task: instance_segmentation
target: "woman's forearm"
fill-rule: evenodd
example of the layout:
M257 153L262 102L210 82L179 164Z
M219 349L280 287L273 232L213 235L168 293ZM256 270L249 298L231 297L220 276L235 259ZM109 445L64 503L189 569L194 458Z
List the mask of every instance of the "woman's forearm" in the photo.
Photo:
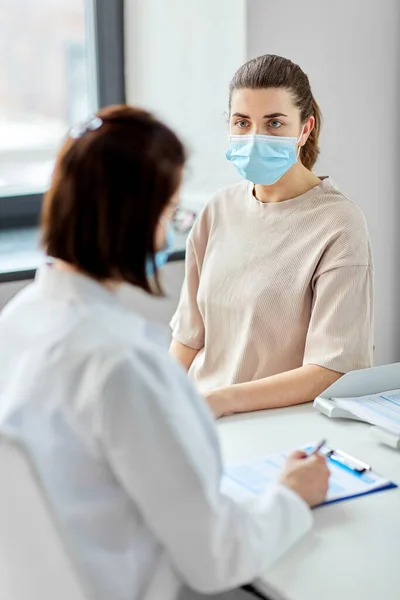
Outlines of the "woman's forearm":
M194 349L187 346L173 339L169 351L172 356L188 371L189 371L191 365L199 350Z
M289 406L313 401L319 395L342 376L342 374L316 365L308 365L277 375L247 383L233 385L212 391L207 396L207 400L217 417L226 414L237 413Z

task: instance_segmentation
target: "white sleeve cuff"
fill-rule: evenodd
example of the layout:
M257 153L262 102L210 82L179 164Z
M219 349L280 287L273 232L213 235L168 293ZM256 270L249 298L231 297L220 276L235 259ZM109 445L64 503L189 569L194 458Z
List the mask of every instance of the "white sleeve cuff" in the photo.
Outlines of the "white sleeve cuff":
M314 521L311 509L307 503L295 492L289 488L283 485L278 485L277 490L278 494L284 498L290 503L294 518L296 519L301 527L302 531L299 530L299 538L310 531L313 525Z

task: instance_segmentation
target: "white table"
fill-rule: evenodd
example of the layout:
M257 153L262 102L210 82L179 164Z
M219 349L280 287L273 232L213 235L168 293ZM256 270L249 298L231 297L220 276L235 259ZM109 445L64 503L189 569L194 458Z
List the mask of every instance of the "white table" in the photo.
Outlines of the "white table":
M400 600L400 489L395 489L316 509L314 513L315 527L311 533L268 571L257 586L274 600L286 599L291 600ZM235 416L224 419L218 424L224 458L228 463L294 447L325 438L331 447L340 449L370 464L374 470L400 484L400 452L383 446L368 438L368 425L360 422L330 419L321 415L309 405Z

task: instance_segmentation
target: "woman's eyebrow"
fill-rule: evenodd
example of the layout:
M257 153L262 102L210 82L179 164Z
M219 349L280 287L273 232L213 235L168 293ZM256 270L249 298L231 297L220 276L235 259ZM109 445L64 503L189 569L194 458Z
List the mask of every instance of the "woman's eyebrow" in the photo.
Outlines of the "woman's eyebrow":
M262 117L265 119L269 118L268 119L280 117L287 117L287 115L283 113L276 112L276 113L267 114ZM236 112L232 114L232 117L237 117L245 119L249 119L251 118L247 115L237 112Z
M272 118L283 117L287 117L287 115L283 113L280 113L276 112L278 113L273 113L264 115L263 118L268 118L268 119Z
M236 112L232 114L232 117L238 117L246 119L250 119L250 117L241 113L237 112Z

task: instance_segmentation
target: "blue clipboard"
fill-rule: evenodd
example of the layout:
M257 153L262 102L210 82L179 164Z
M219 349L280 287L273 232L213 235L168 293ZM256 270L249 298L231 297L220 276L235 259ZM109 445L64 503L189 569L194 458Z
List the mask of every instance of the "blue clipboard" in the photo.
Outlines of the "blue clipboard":
M326 500L317 507L341 502L367 495L396 488L397 484L375 473L369 465L339 450L334 450L325 445L319 451L326 456L331 474L330 484ZM286 452L253 459L226 466L222 482L222 491L228 495L240 500L265 493L270 487L276 484L288 453ZM312 444L303 449L309 454L314 448Z
M320 451L327 459L331 473L331 477L340 470L345 473L350 477L356 478L359 482L364 483L366 487L363 489L354 493L344 494L339 497L329 499L329 496L319 507L337 503L367 495L397 488L397 484L384 478L373 471L371 466L348 454L339 450L330 449L328 446L324 445ZM309 447L304 450L309 451L313 449Z

